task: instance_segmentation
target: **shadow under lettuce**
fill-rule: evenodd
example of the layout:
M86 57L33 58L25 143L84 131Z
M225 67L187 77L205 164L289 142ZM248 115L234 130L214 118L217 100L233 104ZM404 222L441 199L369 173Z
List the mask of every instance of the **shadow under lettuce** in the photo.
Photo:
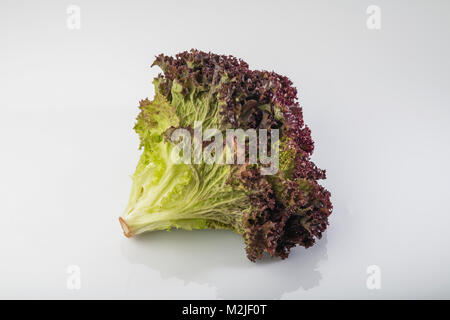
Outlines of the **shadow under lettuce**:
M298 246L292 250L288 259L283 260L266 257L255 263L250 262L246 257L242 237L232 232L223 230L198 230L194 231L174 230L170 232L161 231L143 234L131 239L123 239L121 247L124 256L133 264L143 265L160 273L163 279L176 278L188 283L203 284L216 288L217 298L224 299L280 299L283 294L295 291L300 288L308 290L319 285L321 274L319 270L320 262L327 259L327 242L326 235L312 247L307 249Z

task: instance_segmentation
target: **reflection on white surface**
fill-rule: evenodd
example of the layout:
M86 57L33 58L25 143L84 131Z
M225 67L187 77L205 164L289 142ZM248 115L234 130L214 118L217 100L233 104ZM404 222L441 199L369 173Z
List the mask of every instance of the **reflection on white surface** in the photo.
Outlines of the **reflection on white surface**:
M320 263L327 258L326 249L327 242L326 235L311 248L293 248L289 259L283 260L266 257L261 261L253 263L246 259L241 236L234 233L220 230L185 231L179 230L168 232L163 231L144 234L132 239L124 239L121 243L123 255L132 263L146 266L151 270L157 271L163 279L175 278L184 281L187 285L191 283L213 287L216 291L216 298L223 299L247 299L255 294L262 299L280 299L284 294L301 289L308 290L318 285L322 277L320 271ZM139 282L140 273L131 276L131 282L142 288L148 285L148 290L152 291L151 284Z

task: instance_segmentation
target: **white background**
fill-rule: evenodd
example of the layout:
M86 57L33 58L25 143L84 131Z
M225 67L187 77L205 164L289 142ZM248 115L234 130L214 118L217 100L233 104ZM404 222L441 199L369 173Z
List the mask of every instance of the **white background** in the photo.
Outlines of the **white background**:
M450 2L446 1L119 1L2 1L0 9L0 298L258 298L281 299L338 298L450 298L449 122L450 118ZM160 70L148 68L157 53L173 54L191 48L235 55L247 61L252 69L268 69L289 76L298 88L306 123L310 126L317 147L312 159L329 173L325 185L332 193L335 208L325 238L309 249L295 248L287 261L267 260L254 264L246 260L242 238L227 231L158 232L131 239L124 238L117 219L126 205L133 171L139 156L137 136L132 129L139 99L153 96L152 79ZM68 30L66 9L72 3L81 8L81 30ZM366 8L372 4L381 7L381 30L368 30ZM366 268L375 264L381 269L381 290L368 290ZM80 266L81 289L67 289L67 268L71 265Z

